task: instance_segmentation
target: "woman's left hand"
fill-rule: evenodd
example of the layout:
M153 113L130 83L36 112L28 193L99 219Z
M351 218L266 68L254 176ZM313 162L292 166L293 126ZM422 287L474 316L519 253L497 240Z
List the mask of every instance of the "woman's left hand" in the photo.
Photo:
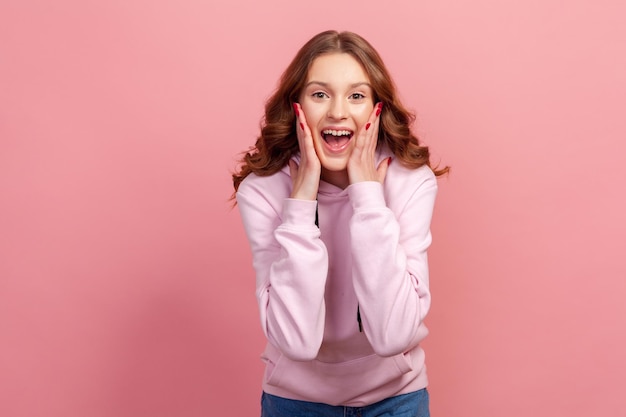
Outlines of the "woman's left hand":
M385 158L376 168L375 163L375 155L378 138L379 124L383 103L379 102L374 108L367 122L357 134L355 147L351 154L347 164L347 168L350 184L366 181L377 181L383 184L391 158Z

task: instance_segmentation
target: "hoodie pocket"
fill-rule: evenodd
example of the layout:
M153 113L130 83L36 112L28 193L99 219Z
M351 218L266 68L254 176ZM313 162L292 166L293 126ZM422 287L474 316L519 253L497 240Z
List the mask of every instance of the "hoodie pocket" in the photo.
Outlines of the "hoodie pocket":
M286 390L310 401L323 402L334 404L343 403L388 384L393 385L394 381L403 386L417 374L413 369L410 352L390 357L381 357L375 354L339 363L327 363L316 360L304 362L292 361L281 354L275 359L266 358L266 368L265 379L267 384Z

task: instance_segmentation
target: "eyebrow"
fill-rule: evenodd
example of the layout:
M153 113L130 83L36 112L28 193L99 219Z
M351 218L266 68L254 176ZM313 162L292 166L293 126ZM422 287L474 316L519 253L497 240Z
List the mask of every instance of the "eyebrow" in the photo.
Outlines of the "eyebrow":
M305 89L311 85L316 84L326 88L330 87L329 86L329 84L324 82L318 81L310 81L305 85ZM364 85L370 88L371 89L373 89L370 83L363 81L364 82L359 82L351 84L350 87L351 89L359 87Z

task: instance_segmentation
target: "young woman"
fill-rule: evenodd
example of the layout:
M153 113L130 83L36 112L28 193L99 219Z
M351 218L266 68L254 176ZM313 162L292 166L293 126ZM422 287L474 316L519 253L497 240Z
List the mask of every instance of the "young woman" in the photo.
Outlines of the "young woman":
M379 55L369 43L354 33L329 31L318 34L304 45L283 74L277 90L266 104L264 122L256 146L243 157L240 170L233 175L236 198L252 251L261 323L268 342L262 358L267 365L263 382L262 417L342 416L347 415L428 416L427 376L421 342L428 332L423 322L430 305L427 249L431 243L430 224L437 188L436 176L448 170L431 170L428 147L421 146L409 129L414 117L401 105L390 77Z

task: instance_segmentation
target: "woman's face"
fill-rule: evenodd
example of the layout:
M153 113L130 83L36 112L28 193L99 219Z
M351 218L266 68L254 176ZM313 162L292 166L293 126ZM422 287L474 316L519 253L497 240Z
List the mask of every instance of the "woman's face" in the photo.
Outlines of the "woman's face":
M311 130L314 144L323 169L329 171L346 171L347 162L355 144L356 133L366 124L374 106L374 97L370 81L364 70L357 60L347 53L332 53L317 57L313 62L309 70L306 83L299 100L309 128Z

